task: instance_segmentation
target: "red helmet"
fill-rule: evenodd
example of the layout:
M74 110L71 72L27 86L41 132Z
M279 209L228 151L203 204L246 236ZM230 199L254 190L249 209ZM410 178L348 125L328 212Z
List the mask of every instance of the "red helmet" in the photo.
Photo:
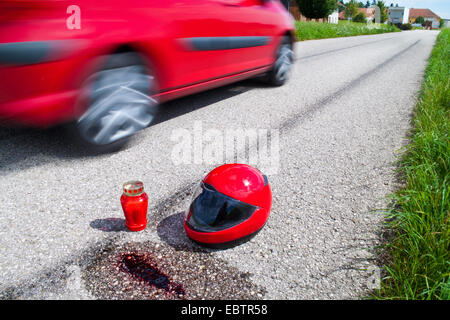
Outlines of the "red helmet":
M267 177L255 168L245 164L225 164L213 170L204 178L194 194L189 209L185 212L184 223L185 231L189 238L201 244L212 247L230 247L248 240L254 236L265 224L269 216L272 200L271 190Z

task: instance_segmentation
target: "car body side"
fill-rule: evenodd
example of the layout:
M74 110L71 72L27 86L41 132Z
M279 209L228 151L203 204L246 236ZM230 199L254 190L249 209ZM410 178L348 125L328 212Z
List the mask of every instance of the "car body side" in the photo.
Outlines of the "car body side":
M122 50L131 50L141 54L156 76L158 88L154 95L161 103L183 96L254 76L268 71L275 61L277 49L283 36L289 35L293 41L293 21L278 0L133 0L130 4L117 0L76 1L80 11L80 29L68 29L66 22L71 13L66 10L73 3L68 1L38 1L32 5L27 1L7 0L0 5L0 84L0 118L3 123L40 127L47 127L73 120L83 112L83 106L77 105L80 89L90 74L99 69L109 55ZM22 2L23 9L17 4Z

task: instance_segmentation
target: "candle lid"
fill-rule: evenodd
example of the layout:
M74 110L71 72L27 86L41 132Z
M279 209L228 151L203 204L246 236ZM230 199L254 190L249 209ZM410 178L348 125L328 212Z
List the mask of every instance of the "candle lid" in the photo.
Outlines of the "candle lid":
M123 184L123 193L127 196L137 196L141 195L144 191L144 187L142 182L140 181L129 181Z

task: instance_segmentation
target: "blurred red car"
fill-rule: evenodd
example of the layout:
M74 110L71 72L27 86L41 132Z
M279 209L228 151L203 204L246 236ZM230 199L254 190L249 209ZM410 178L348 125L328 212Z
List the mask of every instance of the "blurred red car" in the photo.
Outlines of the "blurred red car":
M41 0L1 0L0 5L0 122L9 125L21 125L43 128L64 123L84 144L98 150L105 150L122 144L133 134L152 123L158 104L172 99L262 74L274 85L282 85L286 80L293 57L294 29L293 19L279 0L133 0L128 2L113 0Z

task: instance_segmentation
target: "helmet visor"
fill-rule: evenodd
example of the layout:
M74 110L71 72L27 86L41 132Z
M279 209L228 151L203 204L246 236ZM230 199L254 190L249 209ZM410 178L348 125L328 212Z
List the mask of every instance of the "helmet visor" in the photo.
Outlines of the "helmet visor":
M258 208L258 207L237 200L220 193L211 186L202 182L201 185L195 193L186 218L187 225L193 230L201 232L213 232L227 229L236 225L248 219Z

